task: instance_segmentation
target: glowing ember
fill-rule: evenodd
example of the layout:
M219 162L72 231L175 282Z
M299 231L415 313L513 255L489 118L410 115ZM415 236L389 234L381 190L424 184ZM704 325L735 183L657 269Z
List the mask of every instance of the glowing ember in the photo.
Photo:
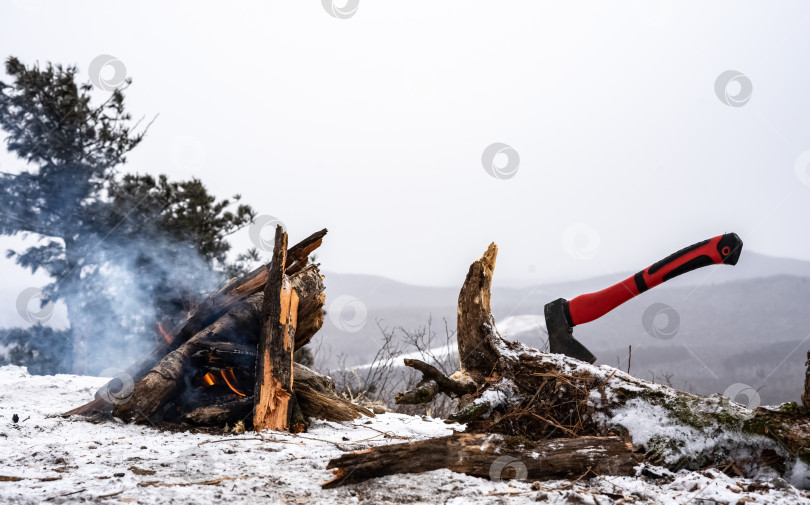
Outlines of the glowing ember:
M232 391L238 395L244 397L247 395L238 388L238 382L232 368L229 368L225 370L220 370L219 377L209 372L202 376L202 381L205 386L212 386L216 384L221 384L223 380L228 387ZM218 378L221 377L221 380Z
M237 383L237 381L232 368L228 368L227 370L221 370L220 373L225 382L232 391L240 396L247 396L233 385Z
M215 384L215 376L209 372L210 373L206 373L203 377L203 381L207 386L211 386Z

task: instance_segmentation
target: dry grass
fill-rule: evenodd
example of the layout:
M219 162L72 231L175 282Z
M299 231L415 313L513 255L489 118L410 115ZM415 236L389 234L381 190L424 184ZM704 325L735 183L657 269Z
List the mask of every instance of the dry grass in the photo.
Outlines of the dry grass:
M474 431L493 432L526 437L531 439L571 437L601 434L592 418L593 408L589 403L589 396L592 389L602 387L597 378L587 373L572 375L564 374L554 370L552 364L541 361L538 357L524 355L515 365L513 369L505 372L504 377L513 381L521 392L535 391L531 397L527 397L517 405L506 408L497 408L487 419L473 423L471 427Z

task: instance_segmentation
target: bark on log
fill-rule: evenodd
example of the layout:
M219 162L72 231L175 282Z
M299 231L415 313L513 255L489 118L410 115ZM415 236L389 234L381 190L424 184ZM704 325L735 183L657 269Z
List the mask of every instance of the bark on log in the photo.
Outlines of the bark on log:
M343 455L330 461L326 469L334 469L335 478L322 484L322 488L333 488L377 477L401 473L418 473L446 468L452 471L494 480L517 478L530 481L575 478L587 475L634 475L634 468L642 459L629 445L617 437L586 437L529 442L524 439L478 434L461 433L448 436L401 444L388 445Z
M287 235L279 225L276 230L274 250L272 260L268 268L268 278L264 293L264 303L262 311L262 327L258 342L254 394L254 414L253 423L255 431L272 430L287 430L291 428L291 420L294 408L292 365L293 361L295 322L292 315L297 313L297 297L285 273L287 249Z
M248 396L235 401L217 405L199 407L184 415L182 421L193 424L207 426L222 426L240 421L249 423L252 418L253 406L253 396Z
M252 371L255 366L256 358L256 349L255 345L245 344L237 344L230 342L211 342L203 349L194 353L191 357L193 362L201 369L212 371L226 370L230 368L237 369L248 369Z
M419 371L423 374L423 378L416 386L413 390L405 393L399 393L394 400L398 404L420 404L427 403L434 399L436 395L442 392L452 397L458 397L474 393L476 389L476 385L471 381L463 381L457 380L447 377L439 370L430 364L414 359L404 359L404 364Z
M374 417L373 412L338 396L335 391L334 383L331 378L321 375L302 365L294 363L294 391L302 411L306 417L322 419L337 422L349 421L363 416Z
M288 274L298 298L297 321L295 336L295 350L299 349L310 342L312 338L323 326L324 318L324 313L323 309L326 299L324 291L324 277L320 273L318 265L314 264L298 269L294 274Z

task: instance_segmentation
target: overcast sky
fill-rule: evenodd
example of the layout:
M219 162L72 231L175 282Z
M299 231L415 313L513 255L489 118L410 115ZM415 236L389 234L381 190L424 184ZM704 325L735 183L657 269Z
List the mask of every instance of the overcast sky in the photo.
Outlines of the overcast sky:
M810 4L803 2L584 2L362 1L353 15L331 16L319 0L276 2L19 2L0 3L0 56L17 56L27 64L50 61L77 65L86 81L91 60L106 53L118 59L134 82L126 95L133 115L158 118L123 170L185 178L198 176L221 198L238 193L261 214L279 217L287 226L292 243L323 226L331 230L319 254L326 271L377 274L416 284L461 285L468 266L493 240L500 246L496 283L526 283L640 269L683 246L724 232L737 231L750 251L810 260L810 173L806 171L810 148ZM511 146L494 160L508 174L520 156L514 177L496 178L485 170L481 156L493 142ZM8 292L37 282L4 258L1 264ZM0 169L14 172L23 166L2 149ZM251 246L248 229L233 237L235 251ZM101 78L114 79L113 66L106 67ZM18 242L1 238L2 250ZM715 86L723 74L729 86Z

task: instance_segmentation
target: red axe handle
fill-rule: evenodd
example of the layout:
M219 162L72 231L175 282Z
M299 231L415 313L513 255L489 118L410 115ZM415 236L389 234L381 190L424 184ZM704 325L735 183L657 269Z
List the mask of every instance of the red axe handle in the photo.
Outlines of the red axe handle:
M742 241L736 233L728 233L689 246L669 256L619 283L597 292L578 296L568 302L567 322L572 325L582 324L595 320L627 301L643 292L679 275L708 265L721 264L736 265L742 249Z

